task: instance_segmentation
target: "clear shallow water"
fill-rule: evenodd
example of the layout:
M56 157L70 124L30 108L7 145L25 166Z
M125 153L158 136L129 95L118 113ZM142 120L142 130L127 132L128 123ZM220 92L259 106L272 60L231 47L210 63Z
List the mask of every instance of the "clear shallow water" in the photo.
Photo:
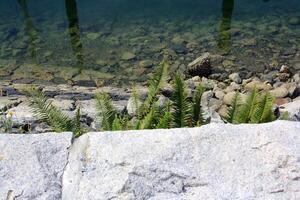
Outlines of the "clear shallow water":
M185 65L207 51L222 58L214 64L227 71L261 72L271 65L288 64L295 67L300 61L300 0L294 0L222 0L91 0L44 0L40 1L26 0L0 0L0 55L1 79L13 80L17 82L33 82L37 80L44 80L57 83L64 82L80 82L84 84L91 84L86 80L91 79L98 84L116 84L140 81L144 81L155 65L165 57L172 63L171 70L184 69Z

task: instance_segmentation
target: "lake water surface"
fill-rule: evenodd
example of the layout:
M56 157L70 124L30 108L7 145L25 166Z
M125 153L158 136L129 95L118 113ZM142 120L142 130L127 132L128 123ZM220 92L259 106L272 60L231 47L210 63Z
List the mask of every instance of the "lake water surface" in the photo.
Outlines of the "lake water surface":
M30 0L0 0L0 79L10 80L23 83L31 83L37 80L57 83L72 82L80 82L84 84L89 84L88 79L95 80L96 84L121 84L145 80L154 67L164 58L169 58L173 72L178 69L184 70L184 66L205 52L221 57L220 61L215 64L227 70L250 72L263 72L267 66L286 64L300 67L300 0L294 0L127 0L42 0L38 1Z

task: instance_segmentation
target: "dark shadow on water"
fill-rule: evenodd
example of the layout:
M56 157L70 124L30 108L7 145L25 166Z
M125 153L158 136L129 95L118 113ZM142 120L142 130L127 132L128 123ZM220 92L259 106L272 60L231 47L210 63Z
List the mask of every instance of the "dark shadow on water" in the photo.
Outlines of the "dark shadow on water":
M226 51L226 52L230 50L231 44L231 25L232 15L234 7L234 0L223 0L222 9L222 20L221 22L219 36L218 47L222 50Z
M65 2L66 14L68 19L69 25L68 30L69 28L69 34L71 42L72 49L77 61L77 64L80 69L82 69L83 65L83 61L82 46L80 35L80 28L78 16L77 11L77 7L76 0L65 0Z
M38 40L38 34L36 29L34 26L33 21L29 13L27 4L27 0L17 0L17 2L21 9L22 14L24 18L24 30L29 39L28 49L32 58L36 58L36 54L37 48L36 48Z

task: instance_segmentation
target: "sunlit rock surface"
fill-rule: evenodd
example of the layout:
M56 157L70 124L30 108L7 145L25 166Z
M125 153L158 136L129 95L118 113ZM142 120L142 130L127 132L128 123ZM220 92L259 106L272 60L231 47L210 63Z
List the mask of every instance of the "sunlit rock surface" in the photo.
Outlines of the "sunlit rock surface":
M61 199L62 183L62 177L68 158L69 151L68 150L71 145L72 134L70 133L59 134L53 133L46 133L48 134L28 135L16 135L0 134L0 200L11 200L15 199L22 200L50 200Z
M111 199L126 200L180 200L219 199L232 199L236 200L253 199L281 199L296 200L300 198L300 122L277 121L271 123L259 125L230 125L214 123L199 128L187 129L153 130L118 132L88 133L76 139L71 143L73 136L69 133L51 133L35 135L16 135L0 134L0 200L22 200L35 199L42 200L46 199L57 200L103 200Z
M89 133L76 140L72 147L63 180L63 189L62 196L64 200L73 199L82 200L103 199L138 199L165 200L170 199L175 200L223 199L300 199L300 123L294 122L278 121L272 123L260 125L235 125L211 124L200 128L163 130L117 132L95 133Z

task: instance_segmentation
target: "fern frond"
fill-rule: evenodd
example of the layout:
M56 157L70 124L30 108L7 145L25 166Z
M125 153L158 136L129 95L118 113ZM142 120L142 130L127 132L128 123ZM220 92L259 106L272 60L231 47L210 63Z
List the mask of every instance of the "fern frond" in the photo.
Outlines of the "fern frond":
M251 117L251 123L263 123L273 121L275 117L273 112L272 109L274 101L274 98L268 93L267 93L262 96L262 97L258 102L253 113Z
M81 128L78 121L70 118L57 108L54 106L52 104L44 94L44 93L36 89L29 89L25 91L25 93L29 98L29 106L31 107L34 114L40 121L44 122L55 131L58 132L72 131L75 135L79 132L81 132Z
M257 102L258 92L256 88L254 88L248 96L245 103L242 106L238 116L237 121L239 123L249 123L251 119L251 115L252 116L255 109L257 105Z
M229 123L234 123L234 124L238 123L239 120L236 118L238 117L241 105L241 100L239 92L236 92L234 97L229 108L227 112L227 117L226 115L225 120Z
M163 107L160 108L159 112L159 116L163 116L159 119L158 123L155 128L164 129L168 128L172 128L172 118L173 120L171 110L171 104L170 100L168 100Z
M155 126L157 114L157 110L156 106L152 106L151 109L144 118L145 119L141 120L140 124L138 129L153 129Z
M155 100L159 92L166 82L167 80L168 74L168 70L169 66L167 62L163 61L158 67L153 74L148 83L148 87L149 89L148 94L146 99L142 105L140 110L141 112L141 116L145 116L151 109Z
M159 121L156 127L154 128L160 129L164 129L171 128L172 118L172 113L170 112L165 112L164 114Z
M112 125L112 131L115 131L122 130L122 128L121 119L118 117L117 117L113 120Z
M128 115L117 115L114 120L112 124L112 131L125 130L132 130L133 128L128 118Z
M135 113L134 113L139 119L140 117L140 113L141 115L140 110L141 105L140 98L140 97L135 87L133 87L132 94L131 96L133 100L133 105L135 109Z
M175 76L174 85L173 84L174 91L172 97L171 96L172 104L173 112L172 112L174 127L181 127L192 126L192 116L191 111L192 109L191 104L188 99L187 87L186 86L181 75L182 74L177 73Z
M112 103L110 96L106 93L100 93L95 96L96 103L96 107L98 112L98 115L101 120L102 128L103 130L108 131L113 129L112 125L116 117L117 113Z
M195 92L194 91L193 104L193 117L194 125L199 126L204 123L202 110L201 112L201 102L202 96L205 90L204 88L201 84L197 86Z

